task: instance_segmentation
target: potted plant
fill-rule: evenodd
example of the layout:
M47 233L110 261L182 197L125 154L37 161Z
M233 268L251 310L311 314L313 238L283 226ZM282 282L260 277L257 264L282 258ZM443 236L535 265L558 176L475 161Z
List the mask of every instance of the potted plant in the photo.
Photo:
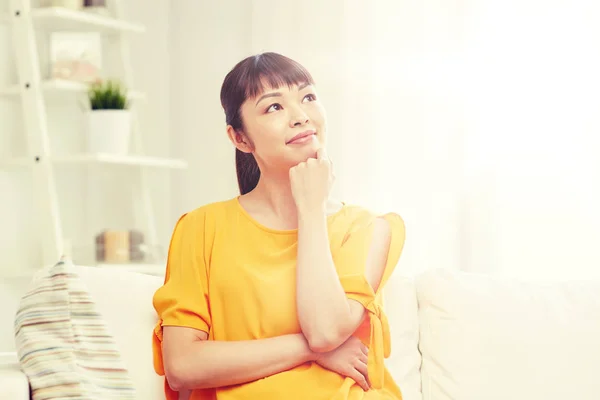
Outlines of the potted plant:
M131 115L128 107L127 94L125 89L118 83L109 79L108 81L94 83L90 88L88 95L91 109L88 115L88 150L94 153L107 153L123 155L128 153L131 133Z

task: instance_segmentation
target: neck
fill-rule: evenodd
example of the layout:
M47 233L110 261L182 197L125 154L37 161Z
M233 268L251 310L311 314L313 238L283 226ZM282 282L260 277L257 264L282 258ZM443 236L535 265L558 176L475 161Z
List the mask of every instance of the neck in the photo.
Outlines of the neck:
M297 221L297 208L292 193L288 172L284 174L274 175L268 175L262 174L254 191L255 195L264 204L269 207L275 216L284 220L293 221Z

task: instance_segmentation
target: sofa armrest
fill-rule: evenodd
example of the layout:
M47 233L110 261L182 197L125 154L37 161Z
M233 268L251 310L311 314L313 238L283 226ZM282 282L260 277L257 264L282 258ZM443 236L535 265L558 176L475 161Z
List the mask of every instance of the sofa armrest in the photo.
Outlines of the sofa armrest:
M0 364L0 386L2 394L2 398L14 400L30 400L30 392L28 380L25 374L22 372L18 363Z

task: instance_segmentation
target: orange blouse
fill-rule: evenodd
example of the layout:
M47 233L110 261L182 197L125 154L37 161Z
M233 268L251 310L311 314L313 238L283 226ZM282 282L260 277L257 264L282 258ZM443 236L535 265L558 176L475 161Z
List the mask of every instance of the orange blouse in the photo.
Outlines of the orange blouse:
M182 216L175 227L170 244L165 283L155 294L153 303L159 318L153 337L154 369L160 375L164 375L161 346L163 325L189 327L207 332L210 340L228 341L260 339L301 332L296 311L295 286L297 250L297 230L274 230L260 224L244 210L237 197L230 200L206 205ZM265 400L312 399L335 400L402 399L401 392L384 365L384 358L389 356L391 343L388 323L383 310L381 291L399 260L405 240L404 222L398 215L390 213L383 216L391 225L392 239L383 277L376 294L366 280L364 270L376 215L360 207L344 205L340 211L328 217L328 231L332 256L343 287L348 298L361 302L370 314L354 334L369 347L368 368L372 389L366 392L351 379L328 370L313 362L261 379L244 384L213 389L193 390L191 400L261 399ZM178 398L165 381L166 399L171 400Z

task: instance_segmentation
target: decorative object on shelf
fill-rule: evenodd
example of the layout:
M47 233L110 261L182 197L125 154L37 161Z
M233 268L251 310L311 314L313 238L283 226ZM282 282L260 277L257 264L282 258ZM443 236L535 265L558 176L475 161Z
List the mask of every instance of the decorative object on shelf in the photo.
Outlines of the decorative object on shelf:
M129 148L131 132L131 114L128 108L128 103L126 91L120 84L111 80L104 82L97 82L91 86L89 93L90 106L91 110L88 114L87 120L88 124L88 150L93 153L106 153L124 155L129 152Z
M106 230L97 235L95 239L96 249L96 262L117 263L142 262L145 258L145 252L144 237L141 232L134 230L124 231Z
M87 83L92 83L97 81L101 77L102 57L101 36L97 33L82 33L60 32L54 32L50 34L50 61L51 69L50 74L52 79L61 79Z
M104 0L84 0L84 10L87 11L104 15L108 15L109 14L108 10L106 6L106 1Z

